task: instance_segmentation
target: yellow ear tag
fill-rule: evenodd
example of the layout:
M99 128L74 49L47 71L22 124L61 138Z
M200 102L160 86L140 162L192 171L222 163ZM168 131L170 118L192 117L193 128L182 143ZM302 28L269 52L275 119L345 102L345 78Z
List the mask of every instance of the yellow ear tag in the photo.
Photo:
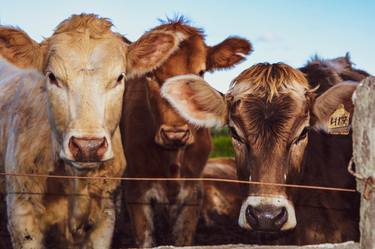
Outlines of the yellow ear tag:
M350 112L346 111L344 105L340 104L337 109L333 112L329 118L328 123L328 128L329 134L338 135L348 135L350 130L350 123L349 125L350 117Z

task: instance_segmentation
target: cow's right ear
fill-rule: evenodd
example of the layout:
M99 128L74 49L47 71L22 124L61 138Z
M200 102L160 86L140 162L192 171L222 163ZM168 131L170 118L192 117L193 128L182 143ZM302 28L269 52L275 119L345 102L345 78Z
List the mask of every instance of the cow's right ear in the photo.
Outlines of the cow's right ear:
M227 122L227 115L228 111L226 102L224 96L213 88L206 82L202 78L195 75L180 75L168 79L163 85L161 89L161 95L177 110L179 114L191 123L198 126L210 128L211 127L219 127L224 126Z
M38 43L32 39L23 31L14 27L0 26L0 57L5 58L9 62L21 68L32 68L37 69L41 71L43 64L43 52L42 45Z
M165 62L170 56L173 53L178 49L180 44L186 37L182 33L178 32L156 31L149 31L137 40L129 45L129 49L127 57L127 77L132 78L143 75L157 68Z

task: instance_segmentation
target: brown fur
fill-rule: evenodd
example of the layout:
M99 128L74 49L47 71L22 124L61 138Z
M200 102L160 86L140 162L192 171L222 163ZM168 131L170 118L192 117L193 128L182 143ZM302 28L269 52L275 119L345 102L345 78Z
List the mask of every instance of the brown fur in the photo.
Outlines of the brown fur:
M210 48L205 44L202 30L197 29L186 24L181 18L175 21L169 21L153 29L154 32L178 32L186 36L179 49L173 54L159 67L146 77L128 83L124 103L124 109L121 127L122 129L124 149L128 163L127 176L132 177L199 177L208 158L211 147L210 133L208 129L194 127L186 122L170 105L167 101L160 96L160 89L168 78L179 75L188 74L203 75L205 71L214 69L208 67L208 52ZM201 183L191 182L150 182L144 183L131 182L127 184L125 196L136 240L139 246L150 246L160 243L169 243L177 245L189 245L193 244L193 238L202 202L202 188ZM172 148L165 148L160 142L159 129L164 125L171 127L187 126L192 138L186 147ZM156 227L158 223L153 220L158 217L163 217L162 221L166 222L165 230ZM170 235L164 234L163 238L171 238L167 241L158 240L158 235L164 231ZM248 44L244 54L248 54L251 50L250 44L245 40L240 41ZM233 45L231 49L235 50L243 45ZM231 66L238 61L226 66ZM167 206L161 205L167 202Z
M301 184L350 188L355 188L354 178L347 172L346 166L352 154L351 136L335 136L327 134L326 120L341 103L352 114L351 96L356 87L356 80L365 78L368 74L361 70L353 69L348 57L329 60L321 60L312 62L300 69L305 75L284 64L262 64L254 66L241 74L225 97L211 96L217 99L209 102L215 102L223 109L228 110L228 114L217 116L195 101L188 102L198 93L186 85L207 83L194 79L185 79L185 84L169 85L161 91L179 112L184 112L189 121L208 127L216 124L211 122L213 115L216 123L226 116L236 155L237 174L239 179L274 183ZM251 230L258 227L262 230L272 229L276 231L290 230L287 232L280 232L278 237L260 241L265 243L309 244L331 242L341 242L349 240L358 240L358 195L354 194L309 190L300 190L275 186L241 185L242 204L238 222L241 227ZM261 210L266 213L275 210L279 213L280 207L285 208L276 216L269 216L283 220L282 226L270 226L254 218ZM199 87L201 91L214 92L211 87ZM294 80L284 80L292 78L296 75L302 76ZM222 104L222 99L226 99L227 104ZM305 77L310 81L307 85ZM344 82L344 78L352 82ZM295 212L296 219L292 218ZM286 210L288 215L284 216Z
M258 93L252 93L241 98L242 103L233 109L231 115L235 125L241 133L242 142L238 138L233 140L236 152L237 169L240 179L245 180L251 175L251 179L257 181L299 184L323 186L332 186L350 188L355 188L355 181L346 169L352 153L351 136L334 136L311 130L305 143L306 148L301 148L301 159L294 162L299 166L299 170L286 169L282 165L288 164L284 155L282 141L289 138L282 133L293 134L298 133L288 124L299 123L293 119L298 119L298 108L292 106L295 100L280 96L272 98L271 102L267 103L267 95L258 103ZM251 187L242 189L245 194L279 194L285 192L293 202L296 210L297 226L293 231L270 240L265 240L260 243L295 244L337 243L352 240L358 241L359 199L357 194L330 192L300 190L269 187ZM322 123L326 122L329 116L337 107L337 103L343 103L346 109L352 113L353 107L350 98L358 82L342 83L343 79L341 75L351 75L349 66L347 59L330 60L310 62L307 66L301 69L309 79L316 79L316 82L310 82L313 87L320 83L325 92L318 91L318 95L322 94L310 110L315 117L311 120L311 125L316 125L317 120ZM345 79L350 80L363 79L368 73L364 73L360 79L356 70L354 77ZM207 193L212 200L217 194L208 188ZM252 148L251 153L244 149L241 143L246 143ZM300 111L301 115L311 108L310 107L306 107ZM346 63L343 65L336 65L332 67L333 63ZM232 193L232 199L241 195ZM287 174L287 180L282 179L283 174ZM269 90L267 94L272 95L275 91ZM221 190L219 194L227 193L226 190ZM264 140L264 146L257 145ZM279 127L272 127L278 124L285 128ZM321 75L316 71L326 72ZM283 105L290 109L283 110ZM268 159L277 163L273 165ZM318 66L311 67L311 63ZM260 117L264 123L259 122ZM247 82L246 78L240 79ZM227 217L232 215L226 213ZM255 72L255 77L259 75ZM288 116L283 117L283 113ZM264 130L266 126L268 130Z

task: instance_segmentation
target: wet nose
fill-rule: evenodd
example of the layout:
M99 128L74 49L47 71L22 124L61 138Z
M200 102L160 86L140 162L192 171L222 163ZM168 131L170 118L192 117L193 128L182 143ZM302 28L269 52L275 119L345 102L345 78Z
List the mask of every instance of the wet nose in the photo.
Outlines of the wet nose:
M275 232L279 231L286 222L288 218L287 208L283 207L279 207L270 205L264 206L259 206L255 207L249 205L246 210L246 217L247 221L254 230L265 231L275 231Z
M99 138L79 138L72 136L69 141L69 149L74 159L78 162L96 162L101 161L104 155L108 148L108 144L106 139L105 137Z
M188 125L179 126L175 127L170 126L162 125L160 129L160 135L162 142L163 145L175 147L181 147L187 145L191 139L191 133L189 128Z

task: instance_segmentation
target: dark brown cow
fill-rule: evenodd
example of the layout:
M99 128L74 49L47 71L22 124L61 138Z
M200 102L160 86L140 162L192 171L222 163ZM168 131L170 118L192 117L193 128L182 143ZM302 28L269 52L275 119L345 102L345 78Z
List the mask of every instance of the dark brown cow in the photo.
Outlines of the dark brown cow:
M187 23L180 19L176 21L170 21L155 28L151 31L165 31L180 32L186 36L179 48L164 64L145 77L130 82L127 86L124 103L122 124L123 144L128 163L127 174L130 177L199 177L207 160L211 148L210 131L204 128L198 128L187 123L160 95L160 89L166 80L172 77L176 80L183 80L188 76L178 76L185 74L198 78L208 71L212 71L231 67L243 60L245 56L251 52L251 44L246 40L239 38L229 38L215 46L207 46L204 41L203 31L186 24ZM192 243L197 221L201 207L202 197L201 183L193 182L151 182L131 182L126 187L126 199L129 212L133 225L133 229L137 244L143 247L149 247L159 243L171 243L177 245L188 245ZM157 240L159 231L166 238L170 238L170 241ZM166 223L167 231L155 226L162 222ZM161 218L159 222L154 222L156 218Z
M186 82L171 82L162 88L162 93L184 117L198 125L209 127L213 122L217 125L225 124L229 125L236 154L237 173L240 180L249 180L276 183L293 183L354 188L354 180L345 170L352 153L350 135L331 135L349 131L349 123L353 108L351 97L358 82L342 80L361 80L369 74L353 69L348 57L328 61L314 60L302 69L310 80L310 85L302 72L282 63L270 64L266 63L253 66L241 73L233 82L231 90L225 97L218 96L215 90L202 80L187 79ZM285 231L294 229L292 236L285 242L303 244L309 243L338 242L348 240L358 240L358 195L305 190L297 191L283 187L251 185L242 187L242 194L247 196L242 203L238 222L241 227L252 231L273 232ZM339 119L348 119L342 125L332 125ZM327 91L320 91L312 87L318 85ZM319 73L327 75L319 78ZM343 113L342 107L348 111Z

